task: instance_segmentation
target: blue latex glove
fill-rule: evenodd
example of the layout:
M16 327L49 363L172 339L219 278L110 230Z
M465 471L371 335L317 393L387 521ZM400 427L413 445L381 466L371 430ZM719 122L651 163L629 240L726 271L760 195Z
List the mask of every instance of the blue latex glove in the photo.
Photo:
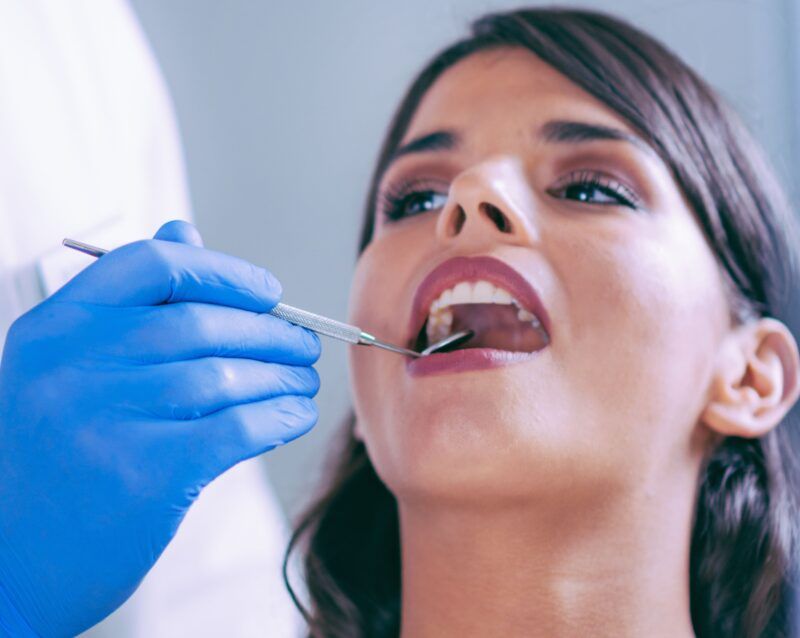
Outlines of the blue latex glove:
M186 512L204 486L231 466L306 433L318 420L314 397L320 385L313 365L321 351L319 338L312 332L265 313L281 298L281 285L270 273L245 261L202 248L195 228L182 222L172 222L161 229L154 239L126 245L98 259L59 291L16 321L9 332L0 369L0 635L71 636L97 623L129 597L172 538Z

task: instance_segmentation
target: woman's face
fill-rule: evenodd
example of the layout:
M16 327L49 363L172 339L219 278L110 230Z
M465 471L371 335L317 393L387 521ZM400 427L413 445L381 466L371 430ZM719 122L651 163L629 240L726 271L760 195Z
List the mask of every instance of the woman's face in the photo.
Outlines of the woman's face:
M428 300L458 282L436 278L425 290L424 315L411 317L416 289L433 269L456 257L491 257L509 266L536 291L549 319L547 340L533 335L530 326L519 325L517 346L501 335L513 333L506 315L487 304L464 315L482 325L483 346L500 345L481 360L492 365L462 368L452 365L463 353L439 354L438 364L427 368L402 356L374 348L350 348L348 357L358 432L380 477L399 499L445 499L494 503L647 488L687 468L698 455L699 417L706 403L717 347L730 326L720 270L689 208L664 164L621 117L526 50L507 48L473 54L444 73L424 96L399 147L404 148L381 178L373 239L357 263L350 299L349 320L383 340L411 345L428 313ZM478 280L487 262L476 260L466 279ZM535 349L501 360L497 348ZM512 297L521 290L508 282ZM519 304L533 312L531 300ZM487 281L500 281L487 270Z

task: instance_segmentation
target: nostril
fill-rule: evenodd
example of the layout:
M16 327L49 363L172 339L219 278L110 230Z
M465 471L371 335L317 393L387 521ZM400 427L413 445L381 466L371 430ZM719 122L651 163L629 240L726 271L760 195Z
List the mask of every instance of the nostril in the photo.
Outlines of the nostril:
M461 231L466 219L466 215L462 207L459 204L456 208L455 213L449 222L447 232L448 236L455 236Z
M501 232L508 233L512 232L512 226L510 221L504 213L499 208L489 203L485 202L479 205L480 210L488 217L489 217Z

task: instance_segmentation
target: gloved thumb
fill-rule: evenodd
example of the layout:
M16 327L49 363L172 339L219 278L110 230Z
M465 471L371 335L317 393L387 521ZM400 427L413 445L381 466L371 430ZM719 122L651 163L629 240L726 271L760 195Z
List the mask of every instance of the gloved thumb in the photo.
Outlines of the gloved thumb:
M155 239L180 243L187 244L199 247L203 247L203 241L199 232L195 226L188 222L180 220L173 220L162 225L154 236Z

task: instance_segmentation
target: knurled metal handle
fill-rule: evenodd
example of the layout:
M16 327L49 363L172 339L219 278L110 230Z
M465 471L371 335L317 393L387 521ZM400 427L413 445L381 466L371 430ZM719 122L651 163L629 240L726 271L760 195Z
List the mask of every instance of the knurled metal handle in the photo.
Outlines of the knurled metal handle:
M278 303L269 313L275 316L322 334L356 344L360 343L362 332L359 328L304 310L281 303Z

